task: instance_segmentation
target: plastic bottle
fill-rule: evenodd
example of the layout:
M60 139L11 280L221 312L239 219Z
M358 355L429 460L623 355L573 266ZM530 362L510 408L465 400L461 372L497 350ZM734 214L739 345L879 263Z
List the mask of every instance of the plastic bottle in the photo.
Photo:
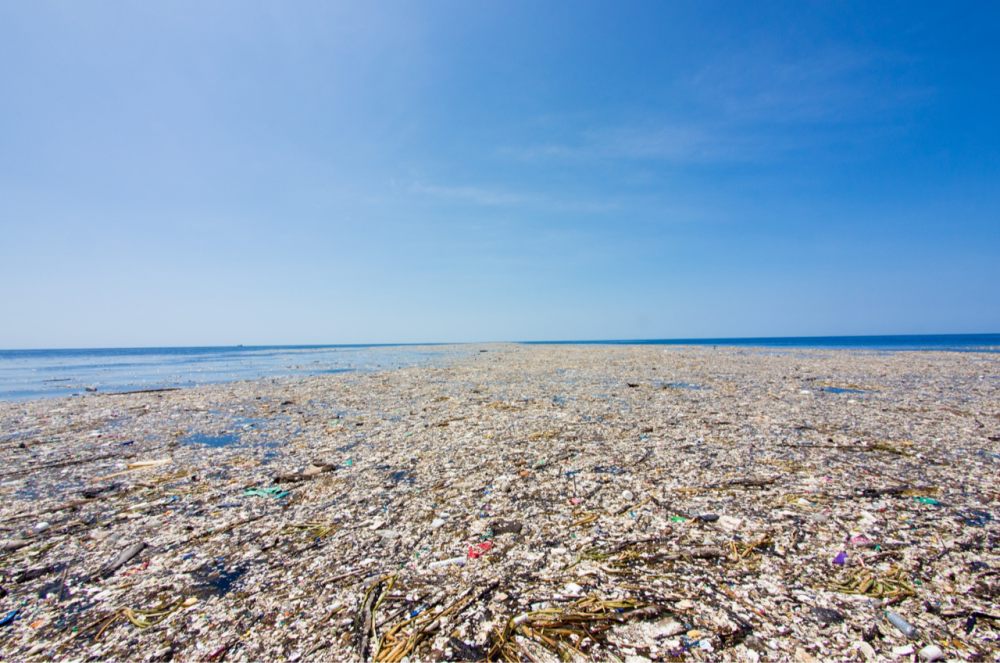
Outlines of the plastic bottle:
M914 638L918 630L898 615L890 611L886 611L886 616L888 620L908 638Z
M466 557L456 557L448 559L432 562L429 566L429 568L440 568L452 565L462 566L466 565Z

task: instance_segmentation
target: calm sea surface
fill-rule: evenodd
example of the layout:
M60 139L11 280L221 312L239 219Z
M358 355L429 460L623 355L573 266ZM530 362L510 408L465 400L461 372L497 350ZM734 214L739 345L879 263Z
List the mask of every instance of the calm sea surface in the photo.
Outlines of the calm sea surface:
M1000 352L1000 334L962 334L958 335L908 335L884 336L780 337L630 340L582 341L559 341L537 342L537 344L592 344L615 345L684 345L754 347L778 349L844 349L898 351L930 350L945 351L977 351Z
M17 400L85 394L90 390L110 392L186 387L202 384L271 377L374 370L429 363L443 357L475 351L461 346L396 346L319 346L156 348L0 351L0 400Z
M349 371L365 371L432 363L444 357L476 352L473 346L307 346L37 350L0 350L0 400L18 400L86 394L88 389L101 392L184 387L200 384L280 376L309 375ZM891 351L911 350L1000 351L1000 334L974 335L817 337L542 342L537 344L613 344L734 346L764 348L777 350L840 349Z

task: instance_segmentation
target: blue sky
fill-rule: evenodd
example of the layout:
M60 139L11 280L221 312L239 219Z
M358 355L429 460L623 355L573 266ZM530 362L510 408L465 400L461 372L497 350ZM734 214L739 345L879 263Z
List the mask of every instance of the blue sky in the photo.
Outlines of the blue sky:
M909 3L504 2L277 3L0 2L0 346L4 348L599 339L863 334L1000 332L1000 4Z

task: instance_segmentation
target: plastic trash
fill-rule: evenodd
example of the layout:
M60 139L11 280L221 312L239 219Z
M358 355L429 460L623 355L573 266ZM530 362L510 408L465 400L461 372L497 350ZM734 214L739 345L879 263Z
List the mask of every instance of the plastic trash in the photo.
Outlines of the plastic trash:
M932 644L923 648L918 652L920 657L926 661L937 661L945 658L944 652L937 646Z
M812 611L817 620L824 624L833 624L843 622L845 618L843 614L835 610L819 607L814 607Z
M995 395L981 378L997 357L978 353L761 352L735 348L498 346L485 356L462 346L430 348L427 362L412 368L332 373L306 362L296 373L154 393L0 402L0 440L7 452L0 482L5 597L1 617L22 610L0 640L0 659L25 661L35 642L47 644L43 655L74 660L132 657L156 660L346 660L359 653L360 614L370 618L368 658L390 663L422 660L743 660L889 660L893 645L938 646L950 655L984 653L1000 632L987 614L996 596L997 476L994 459L976 451L999 452ZM911 641L880 615L886 610L906 612L920 629ZM150 545L103 580L92 576L140 540ZM235 443L214 447L186 441L195 436L229 436ZM135 468L115 479L134 460L170 458L173 463ZM826 388L864 388L863 405ZM700 384L701 390L649 388L666 382ZM280 486L270 482L284 473L307 477ZM35 536L32 526L45 520L51 527ZM158 628L143 628L163 616L171 619ZM400 350L369 348L373 356Z
M156 459L132 462L127 465L128 469L139 469L150 468L169 464L173 462L171 458L164 458L160 459Z
M518 522L496 521L489 524L489 530L495 535L500 535L509 533L517 535L522 533L523 528L523 524Z
M964 512L960 519L965 525L973 527L985 527L992 519L992 515L987 511L971 509L965 512Z
M278 499L290 494L290 492L277 487L270 487L266 488L252 488L243 490L243 495L248 496L270 497Z
M873 647L869 643L865 642L858 642L857 645L857 650L861 652L865 659L869 661L875 661L877 655Z
M44 567L29 569L17 573L14 577L16 583L21 584L44 576L54 572L57 567L50 565Z
M81 494L86 499L93 499L105 493L116 492L121 488L120 484L116 483L106 485L89 487L83 490Z
M458 566L466 566L466 557L456 557L443 560L436 561L429 564L429 568L433 569L442 568L453 565Z
M124 550L111 562L102 568L98 573L101 577L108 577L112 575L123 566L144 550L148 545L144 542L140 542Z
M917 633L917 629L898 615L890 611L886 611L886 616L890 623L894 626L908 638L914 638Z

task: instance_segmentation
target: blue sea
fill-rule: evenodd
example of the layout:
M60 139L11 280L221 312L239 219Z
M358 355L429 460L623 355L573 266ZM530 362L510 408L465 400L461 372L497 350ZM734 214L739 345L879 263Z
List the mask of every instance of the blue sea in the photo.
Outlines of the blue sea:
M0 400L19 400L114 392L181 388L204 384L261 378L377 370L428 363L445 356L463 352L462 346L340 345L335 346L205 347L100 349L0 350Z
M0 350L0 400L16 400L138 390L182 388L202 384L271 377L377 370L432 363L444 357L478 352L473 346L453 345L323 345L305 346L19 350ZM928 350L1000 352L1000 334L952 335L801 337L629 340L583 341L541 341L528 344L658 345L736 346L779 350L842 349L886 351Z
M529 342L529 344L582 344L605 345L685 345L771 348L776 349L846 349L888 351L971 351L1000 352L1000 334L952 334L945 335L826 336L820 337L770 337L628 340L579 341L551 341Z

